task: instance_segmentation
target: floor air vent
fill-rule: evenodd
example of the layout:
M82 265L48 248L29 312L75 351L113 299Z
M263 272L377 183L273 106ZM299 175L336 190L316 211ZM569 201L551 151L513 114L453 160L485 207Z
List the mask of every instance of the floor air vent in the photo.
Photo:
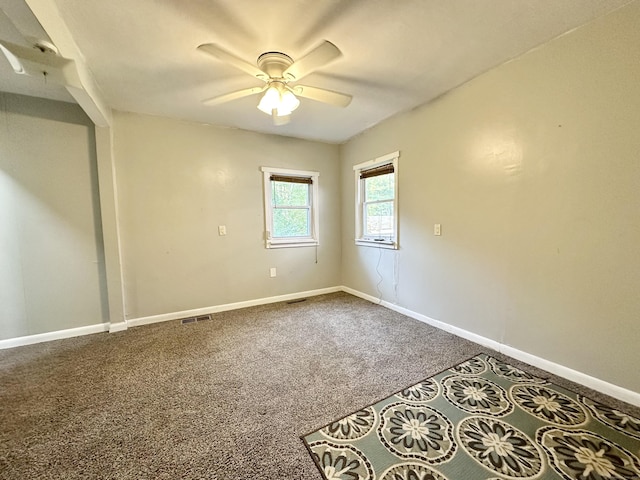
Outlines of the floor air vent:
M292 304L304 302L308 299L305 298L300 298L302 299L297 299L286 302L288 304Z
M209 320L211 320L211 316L210 314L206 314L206 315L195 316L193 317L185 318L181 320L181 324L188 324Z

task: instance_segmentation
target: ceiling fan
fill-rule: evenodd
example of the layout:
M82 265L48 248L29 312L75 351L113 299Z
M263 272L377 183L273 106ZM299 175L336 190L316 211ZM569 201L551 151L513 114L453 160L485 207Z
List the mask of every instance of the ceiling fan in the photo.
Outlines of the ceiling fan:
M342 55L341 51L333 44L326 40L301 58L295 62L290 56L280 52L265 52L258 57L256 66L244 61L216 44L211 43L199 45L198 49L247 73L264 82L264 86L252 87L232 92L204 100L204 105L215 105L264 92L258 104L258 109L271 116L275 125L282 125L289 122L291 113L298 107L300 102L297 97L302 97L344 108L351 102L353 96L346 94L312 86L293 84L309 74L328 64Z

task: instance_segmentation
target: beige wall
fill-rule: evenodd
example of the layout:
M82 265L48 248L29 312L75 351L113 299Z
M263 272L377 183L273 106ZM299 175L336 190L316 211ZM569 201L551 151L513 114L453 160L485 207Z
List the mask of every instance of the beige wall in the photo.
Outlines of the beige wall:
M106 293L96 167L94 126L82 110L75 105L10 94L0 93L0 340L28 335L102 323L107 320Z
M342 146L342 178L343 284L377 297L379 250L354 246L353 164L399 149L400 251L381 251L382 298L417 312L621 386L640 392L640 244L640 13L639 2L569 34L481 76L428 105L391 119ZM442 223L442 237L433 236L433 223Z
M338 146L147 116L121 113L115 116L114 145L120 214L126 317L136 318L335 286L340 281L340 203ZM315 247L266 249L264 245L264 216L261 166L279 167L320 171L320 245L316 254ZM218 225L226 225L227 236L218 236ZM269 278L269 267L277 267L277 278Z

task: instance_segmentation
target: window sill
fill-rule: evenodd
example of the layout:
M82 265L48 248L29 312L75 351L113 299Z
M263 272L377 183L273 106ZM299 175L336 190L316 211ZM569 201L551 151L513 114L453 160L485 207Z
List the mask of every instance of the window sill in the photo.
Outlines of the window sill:
M373 247L388 249L393 249L397 250L398 246L397 242L393 241L378 241L372 240L356 239L355 244L360 246Z
M266 247L267 249L286 248L309 247L318 246L319 242L316 240L306 240L308 241L303 241L281 242L283 243L278 242L272 243L267 241Z

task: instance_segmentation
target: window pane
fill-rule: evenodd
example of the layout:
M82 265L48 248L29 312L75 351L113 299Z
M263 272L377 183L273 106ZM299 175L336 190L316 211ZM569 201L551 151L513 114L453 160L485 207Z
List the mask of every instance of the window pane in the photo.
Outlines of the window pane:
M309 189L310 185L306 184L276 181L272 181L272 201L274 206L309 206Z
M393 236L393 201L385 202L365 205L365 213L365 236L389 237Z
M394 179L394 173L388 173L390 174L381 175L364 179L365 185L365 201L390 200L394 198L394 190L395 186Z
M310 232L309 209L292 209L281 208L273 210L273 230L272 235L274 238L285 237L306 237L310 236Z

